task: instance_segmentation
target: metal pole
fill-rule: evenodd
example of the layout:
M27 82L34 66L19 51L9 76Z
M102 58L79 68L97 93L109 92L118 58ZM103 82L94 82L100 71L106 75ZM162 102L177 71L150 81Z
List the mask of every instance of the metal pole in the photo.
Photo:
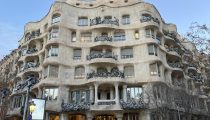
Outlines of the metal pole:
M182 120L180 118L180 114L178 106L177 105L178 112L178 116L179 120Z
M25 106L24 107L23 120L28 120L26 119L27 117L27 113L28 107L29 93L30 88L28 87L26 95Z

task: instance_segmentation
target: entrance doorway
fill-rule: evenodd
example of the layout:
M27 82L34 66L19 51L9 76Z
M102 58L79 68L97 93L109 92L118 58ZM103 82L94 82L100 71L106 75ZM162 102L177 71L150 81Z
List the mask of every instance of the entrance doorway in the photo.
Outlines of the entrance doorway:
M93 120L117 120L115 116L113 115L99 115L95 116Z

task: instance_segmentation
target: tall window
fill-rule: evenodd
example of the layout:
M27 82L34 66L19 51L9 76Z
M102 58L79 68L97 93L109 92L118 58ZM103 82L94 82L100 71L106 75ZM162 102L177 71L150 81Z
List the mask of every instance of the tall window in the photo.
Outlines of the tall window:
M125 48L121 49L121 59L124 59L133 58L133 48Z
M81 41L84 42L90 42L92 37L92 33L90 32L85 32L81 33Z
M122 18L122 23L123 25L130 24L130 15L123 15Z
M45 88L43 92L44 94L44 96L43 96L46 100L51 101L56 101L58 97L58 88Z
M52 28L49 33L49 40L51 40L53 38L58 38L59 34L59 28L55 27L57 28Z
M124 69L124 73L125 77L133 77L134 75L134 67L132 66L125 66Z
M150 44L149 46L148 44L148 51L149 55L153 55L157 56L157 48L154 44Z
M49 65L49 72L48 76L51 77L58 77L58 73L59 67L55 65Z
M59 50L58 46L51 46L48 52L48 57L54 57L58 56L58 52Z
M81 49L74 49L73 54L73 59L76 60L80 60L81 58Z
M75 91L71 91L70 94L70 102L73 103L80 103L89 102L90 98L90 91L88 90L79 90Z
M59 67L55 65L48 65L47 67L43 69L43 76L44 78L49 77L58 77L58 73Z
M155 38L154 29L149 28L145 30L146 32L146 38L153 38L154 39Z
M76 32L74 30L71 35L71 40L72 42L76 42Z
M131 100L138 100L136 101L141 100L142 100L142 88L140 87L129 87L131 88L127 88L127 97L128 101Z
M125 32L120 30L119 31L115 31L114 34L114 41L124 41L126 39L125 36Z
M76 67L75 70L75 78L84 78L85 76L85 68L82 66L78 66L80 67Z
M78 26L88 26L88 18L86 17L79 17L78 22Z
M162 44L161 41L161 37L162 36L158 35L157 34L156 39L157 44L161 45Z
M22 106L22 96L14 96L13 101L13 108L18 108Z
M150 64L150 74L152 75L156 75L160 76L160 74L159 65L156 63L152 63L154 64Z
M60 14L54 14L52 17L52 24L54 24L60 22Z

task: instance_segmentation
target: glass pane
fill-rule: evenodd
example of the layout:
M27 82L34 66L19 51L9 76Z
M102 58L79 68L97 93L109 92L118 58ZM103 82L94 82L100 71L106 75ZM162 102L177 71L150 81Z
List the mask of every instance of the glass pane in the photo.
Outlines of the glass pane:
M58 96L58 89L57 88L55 89L54 90L53 100L57 100Z

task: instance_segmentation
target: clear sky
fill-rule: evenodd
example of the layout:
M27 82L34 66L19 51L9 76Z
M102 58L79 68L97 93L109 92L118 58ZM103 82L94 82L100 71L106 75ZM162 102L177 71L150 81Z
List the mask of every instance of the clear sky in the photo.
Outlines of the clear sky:
M46 15L50 8L50 7L54 1L55 0L1 0L0 9L0 59L18 46L18 41L22 37L25 24L30 21L35 21L39 20ZM202 24L206 24L210 27L210 0L144 0L155 5L161 14L166 23L173 23L177 25L179 33L184 35L187 31L191 23L196 21Z

